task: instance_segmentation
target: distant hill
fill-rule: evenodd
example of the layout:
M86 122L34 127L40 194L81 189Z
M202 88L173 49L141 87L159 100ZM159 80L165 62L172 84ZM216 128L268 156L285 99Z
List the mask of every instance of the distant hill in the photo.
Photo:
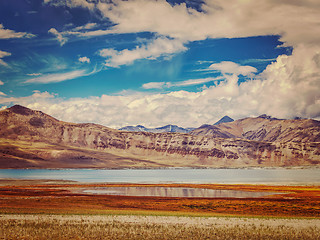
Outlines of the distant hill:
M214 125L218 125L222 123L232 122L235 120L233 119L228 116L224 116L224 117L219 120L219 121L214 124Z
M221 168L252 167L272 167L309 166L320 165L320 122L310 119L282 120L265 117L247 118L217 125L205 125L188 133L166 132L160 133L125 131L121 131L96 124L88 123L77 124L60 121L40 111L36 111L19 105L0 111L0 168L110 168L114 169L127 168L151 168L184 167L194 168L209 167ZM164 126L172 130L173 126Z
M257 141L272 142L320 142L320 121L309 119L302 119L286 120L274 118L266 115L262 115L256 118L246 118L227 123L223 123L216 125L204 125L190 132L190 134L218 138L237 138Z
M128 126L120 128L119 130L124 131L144 132L161 133L168 132L187 133L195 129L196 128L183 128L176 125L167 125L162 127L154 128L147 128L141 125L136 125L138 126Z

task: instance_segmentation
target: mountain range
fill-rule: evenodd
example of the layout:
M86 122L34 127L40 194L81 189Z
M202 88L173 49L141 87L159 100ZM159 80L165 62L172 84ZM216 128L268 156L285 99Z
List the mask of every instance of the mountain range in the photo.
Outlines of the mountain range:
M136 125L138 126L128 126L120 128L119 130L124 131L143 132L150 132L157 133L172 132L183 133L187 133L195 129L196 128L183 128L176 125L167 125L162 127L154 128L148 128L141 125Z
M139 125L135 126L126 126L119 129L120 130L125 131L144 132L162 133L167 132L187 133L188 133L195 129L196 128L186 128L180 127L176 125L166 125L162 127L154 128L148 128L142 125ZM218 125L222 123L225 123L234 121L233 119L228 116L225 116L215 123L212 125Z
M179 133L165 132L161 133L145 132L122 131L91 123L83 123L79 124L60 121L40 111L36 111L19 105L0 111L0 168L7 168L143 168L188 167L198 168L209 167L272 167L315 166L320 164L320 121L309 119L281 120L270 117L264 115L256 118L246 118L230 122L221 123L217 125L204 125L187 133Z

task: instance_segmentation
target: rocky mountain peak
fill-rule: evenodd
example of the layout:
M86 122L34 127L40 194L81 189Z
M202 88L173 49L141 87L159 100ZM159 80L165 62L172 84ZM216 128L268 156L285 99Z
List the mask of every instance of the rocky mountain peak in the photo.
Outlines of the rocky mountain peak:
M277 118L275 118L266 114L263 114L257 117L259 118L271 120L281 120Z
M228 116L225 116L223 117L218 121L214 124L212 125L218 125L222 123L234 122L233 121L235 120L233 119Z
M19 105L15 105L7 109L8 110L14 113L27 116L33 114L34 112L34 111L26 107Z

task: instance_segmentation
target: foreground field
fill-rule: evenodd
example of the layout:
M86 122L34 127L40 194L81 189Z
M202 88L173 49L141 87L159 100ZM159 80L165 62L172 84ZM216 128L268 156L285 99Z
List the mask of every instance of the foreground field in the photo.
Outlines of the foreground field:
M70 215L13 215L0 215L0 238L3 239L151 239L258 239L275 239L279 240L284 239L320 239L320 219L302 219L258 218L206 217L184 217L162 216L136 216Z

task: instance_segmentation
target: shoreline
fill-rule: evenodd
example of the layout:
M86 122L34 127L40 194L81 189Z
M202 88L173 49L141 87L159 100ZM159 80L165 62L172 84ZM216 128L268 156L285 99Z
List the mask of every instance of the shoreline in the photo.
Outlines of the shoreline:
M57 180L84 183L144 183L161 184L166 183L173 184L177 183L196 184L240 184L271 185L308 186L320 185L320 168L316 167L308 168L276 168L271 168L217 168L205 168L201 169L187 168L172 168L150 169L96 169L92 168L70 169L71 168L64 169L0 169L0 180L10 179L15 180L49 180L53 181Z
M320 169L320 165L312 166L314 165L307 165L305 166L276 166L260 167L254 166L250 167L246 166L242 167L168 167L150 168L146 167L128 168L106 168L94 167L90 168L86 167L62 168L1 168L0 166L0 170L199 170L208 169L217 170L240 169L253 170L286 169L291 170L298 169L296 170L303 169Z

